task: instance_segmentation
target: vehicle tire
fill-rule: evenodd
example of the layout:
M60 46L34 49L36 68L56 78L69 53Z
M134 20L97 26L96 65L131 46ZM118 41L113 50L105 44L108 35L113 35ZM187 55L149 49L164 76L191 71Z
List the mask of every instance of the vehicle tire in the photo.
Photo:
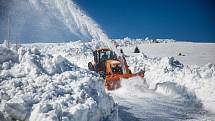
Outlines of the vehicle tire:
M128 68L129 74L132 74L131 70L129 69Z
M106 76L104 71L100 71L99 74L103 79L105 79L105 75Z
M88 69L92 71L95 71L95 69L92 63L90 61L88 64Z

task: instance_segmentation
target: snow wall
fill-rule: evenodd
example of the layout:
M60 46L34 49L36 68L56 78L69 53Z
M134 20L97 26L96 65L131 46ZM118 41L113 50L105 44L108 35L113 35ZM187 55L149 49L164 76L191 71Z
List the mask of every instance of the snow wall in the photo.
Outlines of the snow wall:
M130 69L134 72L138 72L141 70L145 70L145 80L140 80L133 84L132 88L140 89L148 88L158 93L175 98L181 99L185 99L188 105L199 106L203 106L207 110L213 113L215 112L215 91L214 93L215 87L215 65L211 64L207 64L201 67L196 65L185 66L181 63L172 57L152 58L148 57L142 53L141 53L136 56L127 58ZM126 86L130 81L125 81L121 84L125 85L124 87L128 89L132 87Z
M90 120L94 121L107 120L117 118L117 111L112 97L105 93L103 80L95 73L89 71L81 68L73 64L62 56L56 53L55 55L44 53L40 50L36 48L28 48L22 47L16 52L12 50L5 48L0 47L0 52L9 55L17 55L15 56L4 56L8 59L1 60L0 65L0 121L11 121L15 119L25 121L86 121ZM13 59L18 59L14 62Z

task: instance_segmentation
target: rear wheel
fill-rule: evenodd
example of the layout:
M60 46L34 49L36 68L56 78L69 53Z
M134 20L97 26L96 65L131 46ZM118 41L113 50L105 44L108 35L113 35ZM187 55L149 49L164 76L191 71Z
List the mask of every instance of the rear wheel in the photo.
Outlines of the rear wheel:
M105 79L105 75L106 76L104 71L100 71L99 74L103 79Z
M92 63L90 61L88 64L88 69L92 71L95 71L95 69Z

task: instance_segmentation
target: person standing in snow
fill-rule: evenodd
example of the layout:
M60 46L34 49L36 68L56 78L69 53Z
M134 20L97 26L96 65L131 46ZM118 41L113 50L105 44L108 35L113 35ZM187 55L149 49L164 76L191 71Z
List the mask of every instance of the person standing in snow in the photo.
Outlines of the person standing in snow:
M129 71L128 67L129 69L129 67L125 58L126 55L124 53L122 49L120 49L120 52L122 56L122 58L120 58L120 60L122 63L123 73L131 73L126 71Z

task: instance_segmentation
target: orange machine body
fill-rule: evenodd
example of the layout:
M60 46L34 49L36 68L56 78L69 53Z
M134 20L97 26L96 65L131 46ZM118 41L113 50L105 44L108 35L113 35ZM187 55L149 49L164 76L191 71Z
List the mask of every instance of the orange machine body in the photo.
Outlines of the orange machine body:
M122 58L118 58L114 52L107 48L104 48L100 49L96 49L93 53L94 58L94 62L89 62L88 65L89 70L94 71L100 74L105 80L105 86L107 90L112 90L120 87L120 83L121 79L125 78L126 79L134 77L144 77L144 72L141 72L133 74L131 72L124 56Z
M139 77L143 78L144 77L144 73L143 72L137 73L131 74L133 73L123 73L123 71L121 67L121 62L116 60L107 60L105 65L106 67L105 85L106 89L111 90L119 88L121 86L120 83L121 79L128 79L134 77ZM126 70L125 72L130 72ZM116 69L117 67L118 69L118 70ZM126 69L128 69L127 67ZM114 70L115 69L117 70Z

